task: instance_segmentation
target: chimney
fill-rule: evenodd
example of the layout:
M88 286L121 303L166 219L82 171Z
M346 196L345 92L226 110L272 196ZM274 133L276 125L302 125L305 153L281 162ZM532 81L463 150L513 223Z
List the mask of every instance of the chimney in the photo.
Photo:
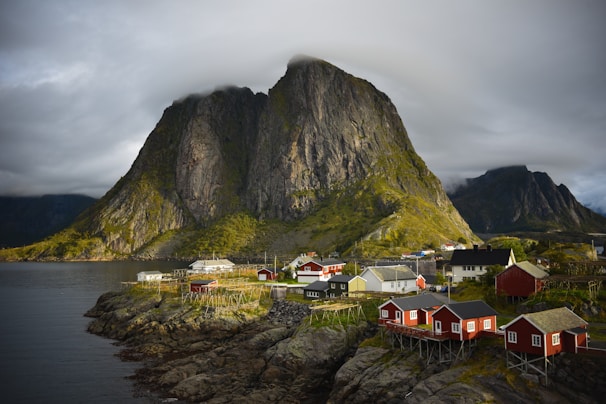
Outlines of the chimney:
M474 252L478 252L478 245L476 244L474 244L473 247Z

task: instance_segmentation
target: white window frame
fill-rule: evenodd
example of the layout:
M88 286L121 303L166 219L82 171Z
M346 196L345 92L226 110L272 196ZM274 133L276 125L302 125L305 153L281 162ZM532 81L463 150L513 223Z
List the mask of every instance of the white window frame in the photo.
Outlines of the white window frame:
M335 283L331 283L331 289L335 289Z
M552 334L552 345L557 346L555 345L560 345L560 335L559 333L556 333Z
M342 290L345 290L346 289L346 285L344 284L342 284L340 285Z
M408 313L410 313L409 316L411 320L414 320L418 318L417 310L412 310Z
M381 318L388 318L389 316L389 311L385 309L382 309L381 312Z
M507 342L510 343L516 343L517 345L517 332L513 331L507 331Z
M491 319L484 319L483 322L483 329L486 330L490 330L492 327L492 323Z
M538 334L533 334L531 335L532 341L532 346L535 347L542 347L542 335Z
M452 323L451 324L451 331L454 333L460 333L460 324L458 322L454 322Z
M467 324L467 331L470 332L475 332L475 322L473 321L468 321Z

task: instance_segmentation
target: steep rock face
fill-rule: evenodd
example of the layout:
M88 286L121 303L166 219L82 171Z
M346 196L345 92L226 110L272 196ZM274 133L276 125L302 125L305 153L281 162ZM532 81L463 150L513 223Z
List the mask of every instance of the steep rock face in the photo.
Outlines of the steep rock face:
M546 173L529 171L525 166L515 166L490 170L480 177L467 180L465 184L449 195L453 203L474 231L483 233L521 231L548 231L552 230L571 231L603 231L606 227L606 219L581 205L573 196L565 185L556 186Z
M260 120L258 139L251 168L252 173L269 173L267 177L256 175L249 176L247 204L254 211L265 216L287 219L299 218L311 210L316 200L338 188L342 188L368 178L378 166L381 159L400 159L409 151L414 154L412 146L395 108L388 98L366 81L356 78L323 61L306 59L292 62L285 76L270 90L267 107ZM392 156L392 153L403 153L399 156Z
M250 150L255 143L259 113L265 102L266 96L262 94L255 95L248 89L229 88L198 99L183 131L176 164L176 183L177 191L185 206L199 223L242 209L241 196L246 194L245 186L249 171Z
M441 239L474 238L472 232L451 203L438 180L415 152L396 109L387 96L365 81L354 77L324 61L306 58L291 62L284 76L267 94L253 94L248 88L226 88L207 95L190 96L168 107L129 171L94 207L78 225L79 232L102 238L109 251L119 254L135 254L164 233L187 228L208 226L226 216L239 212L250 212L256 219L303 220L330 198L333 207L343 203L356 204L363 199L364 206L352 207L365 222L364 231L372 231L369 237L381 239L391 232L393 242L404 243L411 233L428 241L432 237ZM365 235L358 230L349 240L338 241L344 245ZM407 231L404 224L416 227L415 233ZM335 227L335 235L344 233ZM333 198L339 191L341 200Z

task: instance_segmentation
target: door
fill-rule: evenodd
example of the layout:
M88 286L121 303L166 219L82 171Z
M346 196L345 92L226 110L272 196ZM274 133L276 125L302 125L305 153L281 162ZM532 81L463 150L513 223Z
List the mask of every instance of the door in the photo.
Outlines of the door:
M266 281L267 279L267 274L259 274L259 280L262 281Z
M435 333L437 334L441 334L442 330L441 323L441 321L436 321L434 322L435 328Z
M402 323L401 318L401 311L397 310L399 311L396 311L396 322L398 323Z

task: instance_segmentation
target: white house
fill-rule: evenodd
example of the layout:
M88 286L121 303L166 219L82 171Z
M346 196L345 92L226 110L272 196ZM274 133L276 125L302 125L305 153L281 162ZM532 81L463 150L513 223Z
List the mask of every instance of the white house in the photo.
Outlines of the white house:
M143 271L138 273L137 274L137 281L140 282L152 282L161 281L162 279L163 273L159 271Z
M389 292L398 293L406 293L418 291L417 276L407 265L395 265L393 266L374 266L366 267L360 276L367 281L366 286L367 291Z
M454 284L464 280L480 280L480 277L486 273L488 267L495 265L499 265L506 268L517 262L516 261L512 248L493 249L489 244L486 249L480 249L475 244L473 250L454 250L450 262L451 271Z
M215 259L211 260L197 260L188 266L192 269L188 270L188 274L205 273L210 273L220 271L233 271L235 264L227 259Z

